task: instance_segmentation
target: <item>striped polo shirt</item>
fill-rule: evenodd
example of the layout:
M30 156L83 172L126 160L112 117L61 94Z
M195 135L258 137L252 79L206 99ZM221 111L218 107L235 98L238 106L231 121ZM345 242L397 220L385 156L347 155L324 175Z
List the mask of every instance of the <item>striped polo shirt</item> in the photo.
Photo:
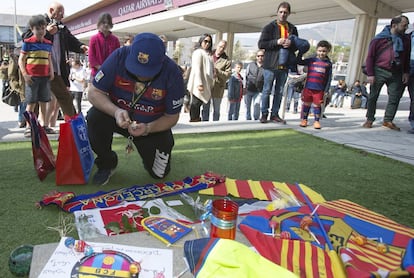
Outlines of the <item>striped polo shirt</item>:
M50 66L48 58L51 54L52 48L52 44L51 40L43 39L43 41L38 41L36 37L33 36L23 41L21 53L22 53L27 55L26 66L26 70L28 74L37 77L45 77L50 75Z

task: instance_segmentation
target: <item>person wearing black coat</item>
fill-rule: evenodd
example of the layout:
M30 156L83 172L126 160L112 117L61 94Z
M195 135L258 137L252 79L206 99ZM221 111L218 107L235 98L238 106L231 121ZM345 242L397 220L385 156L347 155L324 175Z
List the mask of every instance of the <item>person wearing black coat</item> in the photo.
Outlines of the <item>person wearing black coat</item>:
M285 65L279 65L279 59L280 49L293 47L292 41L288 37L292 35L298 36L297 28L294 25L287 21L287 19L291 11L291 5L287 2L281 2L277 9L277 18L263 28L258 43L258 47L265 50L263 66L264 70L264 83L261 102L261 111L262 115L260 119L260 123L267 123L268 121L270 95L272 90L273 84L275 82L274 96L270 116L270 122L285 123L285 121L279 117L279 111L282 98L283 90L288 74L288 67Z
M82 53L87 53L88 49L88 46L79 41L61 21L64 16L64 6L56 1L50 4L47 14L44 15L48 24L45 38L53 42L52 59L53 66L55 73L55 77L51 82L51 91L56 98L64 114L70 116L76 115L71 94L68 90L70 86L69 80L70 66L68 62L69 58L69 52ZM31 36L32 34L29 28L22 36L23 39Z

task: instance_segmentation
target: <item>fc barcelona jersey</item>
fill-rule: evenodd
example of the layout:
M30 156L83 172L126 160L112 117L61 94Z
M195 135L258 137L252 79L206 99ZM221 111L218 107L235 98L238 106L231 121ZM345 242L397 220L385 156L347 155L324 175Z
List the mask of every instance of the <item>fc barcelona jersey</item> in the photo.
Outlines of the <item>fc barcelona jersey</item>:
M128 111L134 120L144 123L152 122L165 114L176 114L180 112L182 107L184 95L184 84L181 72L176 63L167 57L164 61L161 71L150 83L138 82L126 71L125 62L129 53L129 47L123 47L114 51L105 61L100 69L94 77L93 84L96 88L108 93L111 101L119 107Z

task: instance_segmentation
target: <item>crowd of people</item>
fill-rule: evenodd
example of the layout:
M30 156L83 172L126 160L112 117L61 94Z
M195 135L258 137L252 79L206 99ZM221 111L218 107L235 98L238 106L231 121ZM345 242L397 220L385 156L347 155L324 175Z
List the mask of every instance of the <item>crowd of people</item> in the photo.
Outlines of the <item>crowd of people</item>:
M332 63L329 57L331 46L327 41L320 41L313 56L302 59L310 47L308 42L300 38L296 27L287 20L291 12L291 5L287 2L281 2L277 8L276 18L263 28L259 39L256 60L248 64L244 75L239 78L242 83L240 97L235 98L234 89L234 75L230 77L230 62L226 61L226 75L222 75L224 69L217 66L217 51L221 50L226 58L224 41L220 41L213 50L212 34L202 34L192 56L192 68L187 88L189 97L190 122L209 121L210 103L213 103L213 121L217 121L224 89L223 83L227 81L228 113L228 120L239 120L239 103L244 103L246 110L245 120L258 120L262 123L272 122L285 124L286 122L280 115L282 100L287 85L285 112L291 112L290 107L293 99L293 113L300 113L301 122L300 126L306 127L309 113L315 116L314 128L321 129L320 119L325 117L325 107L342 108L346 98L351 97L350 109L367 109L367 120L362 126L368 128L372 127L378 95L383 85L387 84L389 97L383 127L395 130L400 130L392 121L397 110L399 101L406 85L412 96L412 81L409 77L410 49L412 35L405 34L409 23L406 16L398 16L392 19L390 24L372 40L367 59L368 74L365 81L355 80L351 86L346 85L345 80L340 80L336 86L331 87ZM394 51L385 51L381 49L387 40ZM237 76L237 66L240 61L233 61L233 71ZM214 94L219 86L221 94ZM414 117L411 111L410 123ZM304 72L300 65L306 66Z
M35 111L48 134L53 134L59 110L65 116L71 117L82 111L82 100L86 92L92 106L87 113L88 133L92 148L97 156L95 163L98 169L93 179L95 184L107 184L118 163L117 155L112 149L112 137L115 132L127 138L127 153L136 148L148 173L155 178L162 178L170 172L171 152L175 142L171 130L177 122L182 109L190 114L190 122L209 121L212 110L212 121L219 121L223 96L228 99L227 120L238 120L242 103L246 109L245 119L259 121L264 124L271 122L287 124L279 109L289 112L293 99L293 113L300 113L300 127L307 127L310 114L314 116L313 127L319 130L326 106L334 108L343 107L345 97L351 96L351 109L367 109L364 128L371 128L375 120L376 105L381 88L386 84L388 91L388 101L382 126L392 130L401 130L393 122L404 89L407 85L411 100L409 121L412 128L409 132L414 133L414 56L411 46L414 42L413 33L405 34L409 24L408 17L398 15L371 41L366 61L367 81L355 80L350 88L342 79L331 89L332 63L328 55L332 46L325 40L318 41L315 55L304 57L310 47L309 42L300 38L296 26L287 20L292 10L289 2L281 2L276 9L276 18L264 27L259 38L256 59L248 64L243 75L243 62L232 60L226 52L227 41L220 39L214 44L212 34L202 34L193 50L190 67L181 67L166 54L168 42L167 36L144 33L126 37L121 46L120 39L111 32L113 25L111 14L107 13L100 14L97 24L97 32L87 45L78 40L62 22L64 15L64 5L53 1L45 14L31 17L28 30L22 35L23 41L0 67L1 87L6 79L22 97L17 109L19 127L26 128L25 135L30 137L31 129L22 116L23 111ZM88 61L68 57L69 52L87 55ZM287 87L286 107L282 107L282 100ZM175 80L174 85L168 80Z

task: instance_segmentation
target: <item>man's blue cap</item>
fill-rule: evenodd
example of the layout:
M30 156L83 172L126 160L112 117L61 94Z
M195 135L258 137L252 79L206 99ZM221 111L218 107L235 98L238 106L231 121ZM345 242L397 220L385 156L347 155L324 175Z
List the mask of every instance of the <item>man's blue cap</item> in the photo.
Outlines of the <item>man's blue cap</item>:
M137 76L142 77L153 77L159 73L162 67L165 57L165 48L164 44L160 38L156 35L152 33L140 33L134 37L134 41L130 47L130 52L126 60L126 69L131 73Z

